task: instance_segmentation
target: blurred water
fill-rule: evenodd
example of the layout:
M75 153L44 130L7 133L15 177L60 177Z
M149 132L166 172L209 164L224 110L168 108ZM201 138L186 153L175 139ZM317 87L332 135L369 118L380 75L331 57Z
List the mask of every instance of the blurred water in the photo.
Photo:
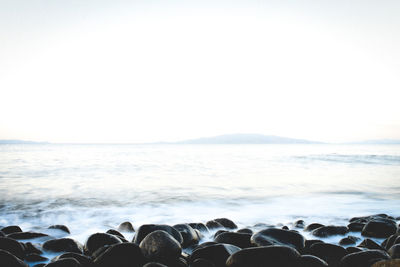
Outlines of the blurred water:
M400 146L391 145L75 145L46 144L42 145L0 145L0 225L18 224L27 230L37 227L46 227L53 224L65 224L71 229L73 237L83 242L87 235L96 231L103 231L116 226L122 221L129 220L136 226L146 223L174 223L202 221L224 216L232 219L242 226L250 226L256 223L288 223L300 218L309 223L316 221L324 223L345 224L349 217L383 212L399 217L400 191Z

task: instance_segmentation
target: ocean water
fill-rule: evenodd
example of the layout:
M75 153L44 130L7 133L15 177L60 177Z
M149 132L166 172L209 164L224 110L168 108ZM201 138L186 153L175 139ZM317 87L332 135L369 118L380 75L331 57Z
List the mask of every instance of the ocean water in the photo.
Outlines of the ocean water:
M51 224L65 224L70 228L72 237L83 243L89 234L114 228L123 221L130 221L137 227L145 223L159 223L172 224L190 222L204 222L222 216L233 220L241 227L251 227L258 223L291 225L296 219L303 219L306 223L319 222L329 224L346 225L349 217L382 213L400 217L400 145L80 145L44 144L40 145L0 145L0 225L20 225L24 230L43 231Z

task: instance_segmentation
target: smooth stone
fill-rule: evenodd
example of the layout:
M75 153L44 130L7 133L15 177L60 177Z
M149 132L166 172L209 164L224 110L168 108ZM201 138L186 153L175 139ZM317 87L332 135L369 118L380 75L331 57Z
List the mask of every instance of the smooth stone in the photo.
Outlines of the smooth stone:
M325 225L317 223L312 223L305 227L304 231L306 231L310 232L318 228L325 226Z
M55 239L46 241L42 246L45 250L49 251L58 252L69 252L82 253L83 249L82 250L82 245L80 244L76 241L70 238L61 238L59 239Z
M87 256L80 254L72 252L68 252L57 256L51 260L52 262L57 261L61 259L69 258L73 258L79 262L83 267L89 267L93 266L93 261Z
M191 266L189 267L217 267L214 264L204 259L200 258L198 259L197 259L189 265Z
M265 229L258 232L252 235L251 239L251 243L257 246L266 246L277 245L290 246L298 251L302 251L305 247L305 238L301 234L294 232L280 229L272 228L268 228L270 229Z
M189 226L193 227L192 228L197 230L201 232L208 233L209 231L208 227L205 224L201 223L189 223Z
M314 255L328 263L329 266L338 266L339 263L344 256L347 255L347 252L343 247L332 244L326 243L316 243L311 246L309 251L311 255Z
M303 229L304 227L305 229L305 224L304 220L298 220L294 223L294 227Z
M0 231L4 233L6 235L13 233L22 232L22 230L19 226L13 225L11 226L3 227Z
M148 263L142 266L145 267L169 267L165 265L160 263L155 262L152 262Z
M179 231L172 227L168 225L158 224L146 224L139 227L134 238L132 242L137 243L135 244L140 244L143 239L149 234L157 230L161 230L167 232L177 240L179 244L183 244L183 240L182 236Z
M252 230L247 228L242 228L244 229L240 229L235 232L242 233L253 234L253 231Z
M299 260L300 264L301 267L327 267L328 265L325 261L313 255L302 255Z
M57 229L67 233L70 234L70 231L67 226L63 225L52 225L47 228L49 229Z
M343 257L340 263L340 267L369 267L374 263L378 261L383 260L390 259L390 257L386 252L379 250L367 250L363 251L349 254Z
M349 231L354 232L361 232L365 225L365 223L354 222L349 224L348 225Z
M360 252L365 250L358 247L348 247L346 248L345 248L348 254L359 252Z
M118 231L124 232L128 232L132 233L135 232L133 225L129 222L127 221L122 223L117 227Z
M240 250L240 248L233 245L227 244L209 244L209 245L199 248L195 249L192 253L190 257L190 261L193 262L198 259L203 259L211 263L217 267L221 266L225 266L225 263L229 256L230 256L234 253Z
M8 267L28 267L28 265L9 252L4 250L0 249L0 260L1 266Z
M367 223L362 230L361 234L364 236L369 237L382 238L386 238L396 233L397 229L397 225L396 224L393 220L387 219L381 219L377 220L378 219L367 222Z
M388 251L388 252L392 259L400 259L400 244L396 244L392 246Z
M238 228L236 224L231 220L226 218L218 218L213 220L217 222L227 229L233 230Z
M222 229L224 228L224 226L218 222L214 220L210 220L212 221L208 221L206 224L207 228L211 230Z
M139 246L143 254L147 259L163 263L171 262L178 259L182 252L180 243L171 235L167 232L162 230L156 230L147 235L141 242Z
M47 264L41 263L39 264L37 264L32 267L43 267Z
M48 235L43 233L29 232L15 232L17 233L12 233L7 235L7 237L18 240L26 240L38 238L43 237L47 237Z
M382 244L382 245L386 250L391 249L389 248L395 244L399 244L400 242L400 238L399 234L394 234L384 240Z
M110 229L105 233L110 234L116 236L121 239L122 242L124 238L125 241L125 237L118 231L113 229Z
M25 256L25 260L29 262L37 262L48 261L49 259L38 254L34 253L29 253L31 254L26 254Z
M23 245L25 252L26 253L32 253L41 255L43 252L37 247L30 242L26 242L28 243L21 243L21 245Z
M227 260L226 265L228 267L264 267L268 266L285 267L300 267L300 254L294 248L286 246L269 246L267 247L246 248L232 254Z
M62 259L52 262L51 262L45 265L45 267L82 267L81 265L76 259L72 258L64 258L66 259Z
M218 243L222 243L234 245L241 248L245 248L252 247L253 245L250 240L252 236L252 234L247 233L229 232L225 232L220 234L213 240Z
M217 230L219 231L215 232L214 237L215 239L219 234L227 232L229 231L226 230Z
M146 260L141 250L137 244L131 243L121 243L119 244L114 244L109 247L98 256L94 260L95 266L102 267L141 267L145 264Z
M185 248L198 244L200 240L199 236L197 233L190 225L186 224L178 224L173 226L181 235L183 239L182 246L184 248Z
M123 242L117 237L113 235L104 233L96 233L89 236L89 237L86 242L84 247L84 251L86 255L91 255L98 249L104 246L108 246L121 243Z
M385 250L385 249L374 241L368 238L367 238L363 240L357 247L369 249L374 249Z
M196 250L198 249L205 248L205 247L219 244L219 243L212 241L207 241L209 242L205 242L198 245L194 247L192 253Z
M23 245L19 242L13 239L12 239L5 237L0 237L0 249L6 251L10 253L16 257L22 260L24 259L24 256L25 254Z
M353 245L357 243L356 242L360 239L358 237L352 236L348 236L344 238L342 238L339 242L339 244L343 246L349 245Z
M343 226L335 226L329 225L331 226L326 226L320 227L312 231L312 235L319 237L327 237L337 235L344 235L348 233L349 231L349 229L347 227Z
M400 267L400 260L398 259L394 259L390 260L387 260L379 261L373 264L372 267Z

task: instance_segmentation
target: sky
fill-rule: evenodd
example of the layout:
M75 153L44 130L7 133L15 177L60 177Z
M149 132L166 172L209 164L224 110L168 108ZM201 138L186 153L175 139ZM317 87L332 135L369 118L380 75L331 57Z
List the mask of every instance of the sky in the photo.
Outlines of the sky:
M329 142L337 142L376 139L400 139L400 0L297 0L176 1L160 0L117 1L94 0L0 0L0 139L17 139L56 142L112 143L170 141L234 133L254 133L283 136Z

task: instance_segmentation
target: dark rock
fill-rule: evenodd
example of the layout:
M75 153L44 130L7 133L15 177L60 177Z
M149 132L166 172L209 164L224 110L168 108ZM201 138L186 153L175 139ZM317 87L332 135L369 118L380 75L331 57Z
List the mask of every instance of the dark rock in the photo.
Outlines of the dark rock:
M400 260L398 259L394 259L390 260L387 260L379 261L373 264L372 267L400 267Z
M94 259L95 266L102 267L142 267L146 260L142 253L142 252L138 245L133 243L121 243L119 244L114 244L107 248L104 252Z
M340 264L340 267L369 267L374 263L381 260L390 259L390 257L386 252L379 250L365 250L367 251L363 251L349 254L343 257Z
M26 255L25 256L25 260L29 262L39 262L48 261L48 258L47 258L35 253L31 253Z
M37 264L32 267L43 267L47 264L41 263L39 264Z
M211 230L219 229L224 228L223 225L218 222L214 220L210 220L212 221L208 221L206 224L207 228Z
M368 238L365 239L357 246L361 248L371 249L375 249L384 250L384 248L382 247L374 241Z
M6 236L1 230L0 233L0 237L2 237Z
M347 254L349 254L357 252L364 251L364 249L357 247L348 247L346 248L345 248L347 252Z
M45 250L56 252L69 252L82 253L82 245L80 244L76 241L72 239L68 238L61 238L59 239L55 239L46 241L42 246Z
M309 254L310 247L314 244L319 243L325 243L321 240L306 240L305 243L305 247L303 251L303 254Z
M318 257L328 263L329 266L338 266L340 261L347 253L347 252L343 247L332 244L326 243L315 243L317 244L313 244L310 248L310 254Z
M203 259L211 263L217 267L221 267L225 266L225 263L228 258L229 257L234 253L240 250L240 248L232 245L226 244L210 244L210 245L195 249L192 253L190 257L190 261L193 263L198 259Z
M93 261L88 257L84 255L72 252L68 252L63 254L62 254L52 259L52 262L57 261L61 259L69 258L73 258L79 262L82 266L83 267L92 267L93 265Z
M388 251L388 252L392 259L400 259L400 244L396 244L392 246Z
M296 249L298 251L302 251L305 247L305 238L300 234L290 231L279 229L273 228L262 230L252 235L251 239L251 243L257 246L265 246L278 245L289 246Z
M41 255L43 253L38 247L34 246L31 242L26 242L28 243L21 243L24 247L25 253L32 253Z
M24 251L24 247L17 241L16 240L5 237L0 237L0 249L8 252L20 259L23 260L25 252Z
M199 243L199 237L197 233L192 227L187 224L178 224L173 226L176 230L178 230L182 237L183 238L182 247L185 248L195 245Z
M397 234L393 234L395 235L392 235L384 240L385 241L381 244L386 250L391 249L389 248L395 244L399 244L400 242L400 236Z
M121 239L122 242L122 239L126 239L125 238L119 231L112 229L110 229L105 233L110 234L116 236Z
M321 237L327 237L335 235L343 235L347 234L349 230L347 227L343 226L322 226L324 227L320 227L312 231L312 233L314 236Z
M70 234L70 231L67 226L63 225L52 225L47 228L49 229L57 229L67 233Z
M200 230L198 231L208 233L209 231L209 230L206 225L205 225L202 223L189 223L189 227L190 225L193 229Z
M286 246L270 246L268 247L247 248L236 252L230 256L227 260L226 265L228 267L261 267L272 266L276 267L280 266L285 267L299 267L299 262L300 254L293 248Z
M207 247L208 246L216 245L219 244L219 243L211 241L209 241L207 242L201 243L201 244L194 247L192 252L193 252L198 249Z
M160 263L155 262L152 262L148 263L142 266L145 267L169 267L165 265Z
M43 237L49 236L48 235L43 233L29 232L15 232L17 233L12 233L7 235L7 237L17 240L24 240L33 239Z
M378 220L374 220L367 222L367 223L362 230L362 235L368 237L382 238L386 238L396 233L397 229L397 227L396 223L392 220L388 219L380 219Z
M362 223L355 222L348 224L349 231L354 232L361 232L365 225L365 223Z
M124 222L120 224L117 229L119 230L117 231L128 232L135 232L133 225L129 222Z
M6 235L13 233L22 232L22 230L19 226L13 225L14 226L9 226L5 227L0 230L2 232Z
M353 245L357 243L356 242L360 239L358 237L352 236L348 236L344 238L342 238L339 242L339 244L343 246L349 245Z
M46 264L45 267L82 267L81 265L76 259L72 258L66 258L62 259Z
M119 239L119 238L113 235L104 233L97 233L90 235L86 242L84 247L84 251L86 255L90 255L95 252L95 251L101 247L108 245L118 244L123 242Z
M230 230L236 229L238 228L236 224L232 221L230 219L224 218L218 218L213 220L217 222L227 229L232 229Z
M239 233L242 233L253 234L253 231L251 229L245 228L244 229L240 229L236 231Z
M16 257L7 251L0 249L0 262L1 266L8 267L28 267L28 265L21 260Z
M245 233L229 232L225 232L220 234L214 239L215 242L229 244L234 245L241 248L246 248L251 247L253 246L251 242L250 241L252 234Z
M311 223L313 224L309 224L304 230L304 231L308 231L310 232L318 228L325 226L325 225L317 223Z
M163 263L167 263L178 259L181 253L181 247L179 242L171 235L169 233L162 230L156 230L147 235L141 242L139 246L143 254L147 259L152 260Z
M294 224L295 227L298 228L302 228L302 230L305 226L305 222L302 220L297 220Z
M219 234L224 233L229 231L225 230L219 230L214 234L214 238L216 238Z
M189 267L217 267L214 264L204 259L200 258L201 259L197 259L189 265L191 266Z
M289 230L289 227L288 226L284 226L280 229L287 230Z
M183 239L181 233L180 235L179 231L172 227L168 225L164 225L158 224L160 225L151 224L147 224L139 227L133 240L134 243L139 244L140 244L143 239L149 234L157 230L161 230L166 232L168 233L177 240L179 244L183 244Z
M328 264L323 260L315 256L311 255L302 255L300 258L299 263L301 264L298 266L303 267L328 267Z

